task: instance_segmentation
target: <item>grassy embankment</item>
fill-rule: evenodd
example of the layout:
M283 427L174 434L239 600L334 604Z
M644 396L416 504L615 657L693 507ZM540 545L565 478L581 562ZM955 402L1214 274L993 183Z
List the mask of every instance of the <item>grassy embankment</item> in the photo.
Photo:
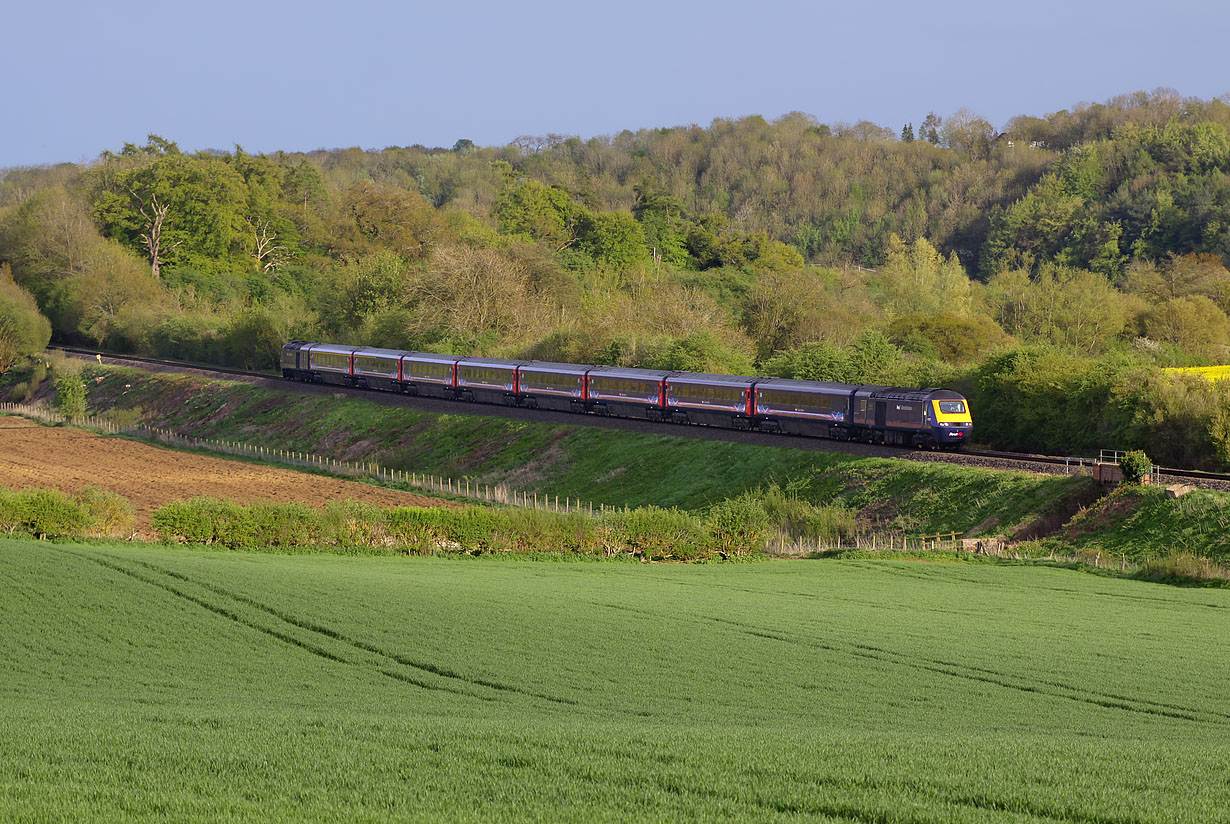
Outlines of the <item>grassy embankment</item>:
M964 822L1035 821L1230 822L1230 706L1224 689L1230 666L1220 646L1230 632L1230 592L1178 589L1043 569L872 562L716 566L462 563L440 559L347 558L58 545L0 539L1 632L0 817L6 820L569 821L703 820Z
M1096 494L1087 479L1041 476L772 447L468 415L434 415L357 398L280 393L244 384L157 375L126 369L86 368L91 407L98 412L120 412L184 434L249 442L352 460L375 460L386 466L488 483L505 483L523 490L611 505L677 507L697 511L728 498L776 486L788 497L812 504L838 504L855 512L864 531L918 534L957 532L975 535L1026 535L1056 526Z

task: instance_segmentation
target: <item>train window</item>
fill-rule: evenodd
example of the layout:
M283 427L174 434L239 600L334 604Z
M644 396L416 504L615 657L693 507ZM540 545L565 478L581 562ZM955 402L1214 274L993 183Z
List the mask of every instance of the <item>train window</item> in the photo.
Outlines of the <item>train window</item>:
M940 401L939 406L940 412L946 414L962 414L966 412L964 401Z
M311 353L311 363L313 367L328 369L349 371L350 362L348 355L321 352L321 353Z

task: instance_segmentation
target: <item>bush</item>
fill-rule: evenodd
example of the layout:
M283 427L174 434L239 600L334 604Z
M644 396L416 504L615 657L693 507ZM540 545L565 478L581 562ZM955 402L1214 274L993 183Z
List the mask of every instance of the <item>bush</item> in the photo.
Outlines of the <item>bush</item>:
M54 490L29 489L15 492L0 489L0 529L9 534L20 532L28 533L40 539L63 537L81 537L92 522L88 510L64 493Z
M54 381L56 389L56 403L59 410L63 415L73 419L85 417L86 411L86 389L79 373L57 368Z
M769 516L760 502L749 495L743 495L737 498L727 500L713 506L708 513L709 530L713 549L725 556L747 556L764 550L770 524Z
M1129 484L1140 484L1151 475L1153 463L1146 453L1140 450L1134 450L1126 453L1120 458L1119 463L1123 476L1123 482Z
M74 501L85 509L90 518L90 529L93 534L116 536L131 536L135 521L135 513L130 502L117 494L93 485L86 487L74 496Z
M177 501L164 505L153 512L151 520L154 530L162 541L183 540L192 543L213 543L215 536L219 509L224 506L223 502L208 497L196 497L186 501Z
M616 510L603 518L612 526L624 552L650 559L671 559L690 560L707 554L709 550L703 526L695 516L674 508L666 509L654 506L649 506L623 511Z
M352 549L384 546L386 536L381 511L373 505L355 501L329 501L319 516L320 534L322 542L346 549Z
M383 511L382 519L383 527L389 537L412 553L424 555L433 553L443 542L447 533L444 519L449 511L438 508L412 507L398 507Z
M316 512L309 507L302 504L290 502L278 503L258 502L247 507L247 516L244 521L246 537L253 542L251 546L305 547L318 543L319 518Z

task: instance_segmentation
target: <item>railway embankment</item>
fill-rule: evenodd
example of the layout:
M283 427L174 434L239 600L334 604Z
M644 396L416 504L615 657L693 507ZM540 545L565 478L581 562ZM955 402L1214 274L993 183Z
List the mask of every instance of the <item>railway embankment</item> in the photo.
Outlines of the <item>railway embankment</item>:
M894 536L948 533L1016 542L1047 540L1094 552L1098 547L1139 560L1178 553L1226 558L1230 553L1216 538L1230 496L1208 491L1170 501L1159 493L1117 493L1109 497L1090 478L995 469L892 458L870 458L839 453L465 414L465 407L440 414L343 393L294 393L249 383L94 365L83 372L91 411L196 437L222 439L323 455L339 460L370 461L392 468L512 487L533 493L592 501L595 505L676 507L698 513L723 500L744 496L760 497L787 535L803 543L871 535Z

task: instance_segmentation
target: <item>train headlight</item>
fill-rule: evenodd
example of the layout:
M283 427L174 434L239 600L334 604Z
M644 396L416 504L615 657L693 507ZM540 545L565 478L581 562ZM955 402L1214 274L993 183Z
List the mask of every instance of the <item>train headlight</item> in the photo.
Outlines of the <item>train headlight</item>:
M952 424L949 422L938 422L937 425L941 427L950 427Z

